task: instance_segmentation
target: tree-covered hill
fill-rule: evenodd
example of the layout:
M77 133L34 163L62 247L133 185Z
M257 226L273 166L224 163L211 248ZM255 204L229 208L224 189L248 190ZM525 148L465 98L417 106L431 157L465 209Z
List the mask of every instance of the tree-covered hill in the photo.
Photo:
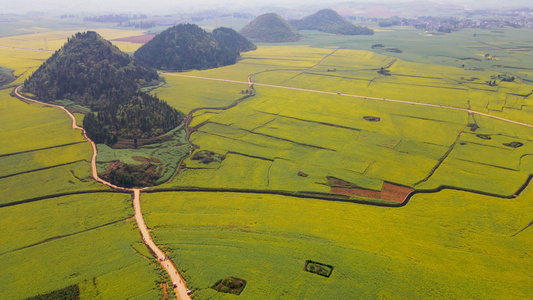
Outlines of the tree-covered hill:
M101 110L111 102L120 101L124 95L130 95L136 92L142 86L158 84L159 76L154 69L147 68L132 59L98 34L92 31L78 33L68 39L67 43L38 68L30 78L24 82L24 91L35 95L37 99L46 102L64 99L68 99L97 111Z
M323 9L300 20L293 20L289 23L299 30L316 30L328 33L350 35L370 35L375 34L373 30L369 28L355 25L341 16L336 11L329 9Z
M83 121L83 126L90 135L91 139L97 143L105 143L109 145L115 144L119 138L130 139L142 138L144 139L159 136L171 130L180 124L184 117L182 113L172 108L165 102L149 94L140 92L124 98L120 105L110 105L107 109L94 113L90 113L86 115Z
M300 40L301 36L294 27L290 25L287 21L277 14L273 13L268 13L257 17L243 28L241 29L240 34L252 40L256 40L260 42L269 43L292 42Z
M244 37L234 30L229 28L221 27L214 30L212 34L215 39L219 44L222 49L229 49L224 52L230 53L228 62L224 65L234 64L239 56L241 52L245 52L250 51L257 49L257 46Z
M144 67L95 32L90 31L83 33L79 33L68 39L67 43L44 63L25 82L23 92L32 93L38 99L45 102L67 99L79 105L89 108L92 112L86 115L83 125L89 137L97 143L105 143L109 145L116 143L118 139L147 138L162 134L178 126L183 119L183 114L157 98L145 93L139 92L141 87L159 84L159 76L154 69Z
M195 69L207 69L219 67L236 63L239 57L241 52L247 51L255 49L255 45L252 44L233 30L228 28L221 28L215 29L213 33L209 33L196 25L192 24L180 24L166 30L155 36L152 40L141 47L134 54L135 58L149 66L159 69L177 71L181 71Z

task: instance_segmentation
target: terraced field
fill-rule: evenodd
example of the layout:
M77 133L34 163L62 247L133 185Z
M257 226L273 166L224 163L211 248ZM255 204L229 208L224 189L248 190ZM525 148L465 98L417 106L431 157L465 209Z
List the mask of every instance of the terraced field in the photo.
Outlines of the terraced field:
M155 189L209 189L213 192L164 192L144 195L148 226L153 228L156 241L169 247L172 259L178 264L195 296L201 298L221 298L210 286L229 276L245 279L248 284L242 295L267 299L292 298L349 298L356 294L363 298L509 298L526 299L532 295L530 250L532 197L529 187L517 196L532 173L531 156L532 128L446 107L455 107L527 123L532 119L527 105L532 87L522 82L499 82L498 86L489 86L475 71L462 68L419 64L365 51L327 49L329 53L317 52L324 57L304 66L296 57L293 69L287 61L279 62L272 58L260 60L265 72L253 73L252 82L329 92L333 95L255 85L256 95L227 110L202 110L195 113L191 141L197 148L196 152L209 151L226 157L222 162L203 162L189 158L184 169L173 181ZM319 196L332 192L331 178L377 192L388 182L415 189L415 194L404 207L396 209L310 199L309 195ZM303 271L307 259L335 266L330 278L325 278ZM245 73L257 62L256 52L248 53L240 63L225 70L226 74ZM348 94L435 104L431 107L343 96ZM186 74L206 78L226 78L214 70ZM214 83L209 79L178 78L179 81ZM382 202L351 195L352 200L378 204ZM271 194L280 192L294 193L298 198ZM390 71L390 75L379 74L381 66ZM499 74L485 71L488 79ZM226 79L245 81L232 75Z
M246 72L251 64L267 69L252 76L253 82L330 92L334 95L264 86L255 86L256 95L225 111L203 110L196 113L200 121L195 121L191 141L200 150L214 151L228 157L219 165L187 168L172 182L162 187L198 187L207 188L260 189L280 191L328 193L329 189L328 177L337 178L361 188L379 191L384 182L410 187L418 191L437 190L443 186L508 197L515 195L533 171L528 164L522 164L522 159L532 153L529 145L533 132L532 128L448 108L455 107L510 119L520 112L518 120L526 122L530 115L527 109L516 109L516 101L528 102L527 92L533 88L521 82L499 82L499 87L489 86L480 79L464 80L475 76L476 72L460 68L412 63L368 51L337 49L320 49L313 53L310 48L271 47L272 57L258 51L247 54L242 62L232 68ZM371 99L347 97L343 95L361 95L435 105L431 107ZM210 84L214 81L191 78L172 77L176 81ZM218 78L217 71L190 72L192 76ZM273 58L285 48L290 55L281 61ZM524 147L516 148L504 146L513 142L523 143ZM241 175L241 180L230 180L234 173L230 169ZM382 67L390 72L386 75L378 73ZM294 60L294 69L288 68L290 59ZM368 117L378 118L377 122L368 121ZM486 76L498 76L489 71ZM493 181L486 174L494 174ZM287 69L277 70L278 65Z
M213 70L186 72L197 78L163 75L168 83L152 92L191 116L187 131L174 131L178 142L130 150L112 150L100 145L100 172L116 159L134 163L143 163L137 156L158 156L169 182L142 193L143 212L157 244L168 250L197 299L224 298L210 286L230 275L248 281L241 297L255 299L306 298L312 299L383 298L473 298L530 299L533 295L531 254L533 195L527 184L533 170L533 128L475 113L531 124L531 87L526 80L502 81L503 72L484 61L464 67L449 57L439 65L416 63L414 57L426 63L436 60L432 55L423 58L416 48L405 59L355 48L353 38L327 35L320 46L311 36L308 45L261 45L258 50L246 53L238 64ZM10 89L0 91L0 140L0 186L0 223L6 234L0 237L0 288L8 299L26 298L77 284L83 298L121 299L126 298L153 299L162 297L162 275L143 244L132 218L131 195L116 193L90 179L90 148L78 131L70 129L70 121L61 110L21 102L9 95ZM15 48L0 48L0 66L13 69L19 84L50 54L43 48L61 45L70 32L50 32L0 39L0 44ZM334 266L330 278L303 271L307 260ZM403 203L376 197L383 189L413 191ZM103 36L112 39L142 34L104 29ZM499 63L511 66L518 55L501 56ZM469 56L476 57L485 50L468 44ZM190 141L195 151L178 167L189 146ZM384 98L427 104L431 106L379 100ZM249 87L247 78L256 83L274 85ZM125 52L139 46L118 44ZM376 37L362 37L369 46ZM214 81L205 78L239 81Z
M111 193L107 187L97 183L92 179L90 162L92 150L79 131L71 129L71 120L62 110L24 102L10 96L11 89L0 90L0 199L0 221L3 233L0 237L0 287L3 299L24 299L41 294L45 294L73 285L79 289L81 299L154 299L163 297L162 274L143 244L134 220L130 194ZM15 83L21 83L51 52L0 48L0 65L11 68L16 76L20 76ZM34 46L23 42L9 44L27 48ZM51 46L51 35L46 35ZM25 36L20 40L25 40L31 37Z
M15 98L10 97L7 91L2 91L0 99L1 123L1 137L8 142L2 143L0 161L2 172L0 178L0 222L4 233L0 239L0 265L3 271L0 277L0 285L5 299L21 299L57 290L73 284L79 286L81 298L93 298L96 294L105 299L137 296L146 299L160 297L161 290L158 284L161 277L142 244L132 216L131 196L106 192L108 188L92 180L89 160L92 154L90 145L82 140L80 132L71 129L70 119L63 111L34 104L26 104ZM114 285L125 280L131 282L135 288L116 289Z

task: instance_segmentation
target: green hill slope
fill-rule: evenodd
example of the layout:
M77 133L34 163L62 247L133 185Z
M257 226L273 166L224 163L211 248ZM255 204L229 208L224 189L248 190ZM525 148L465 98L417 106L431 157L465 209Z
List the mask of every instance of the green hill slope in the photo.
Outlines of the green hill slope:
M79 104L99 110L106 106L111 101L116 101L125 94L133 94L139 87L149 84L157 84L159 77L154 69L145 68L95 32L90 31L83 33L79 33L68 39L68 42L45 62L38 69L24 84L24 91L32 93L40 100L47 102L55 100L68 99L74 101Z
M217 28L212 34L193 24L180 24L164 31L159 34L150 41L138 49L134 54L135 58L149 66L159 69L177 71L181 71L195 69L207 69L219 67L236 63L241 52L255 49L255 46L243 37L233 30L228 28Z
M355 35L370 35L375 34L373 30L369 28L360 26L356 26L341 16L336 11L329 9L323 9L300 20L294 20L289 23L299 30L316 30L328 33L336 34Z
M250 39L266 43L294 42L300 40L301 38L296 29L280 16L274 13L269 13L259 16L253 20L243 28L241 29L240 34Z
M252 51L258 48L254 44L234 30L229 28L221 27L214 30L212 34L215 39L223 49L228 49L227 53L236 53L238 57L239 53L243 52ZM235 61L232 61L231 64L235 63Z
M183 114L156 98L145 93L139 92L141 87L149 85L157 85L160 78L154 69L144 67L95 32L89 31L84 33L77 33L59 50L54 53L24 84L24 92L34 94L37 99L46 102L67 99L87 108L96 114L88 113L84 119L84 126L89 137L97 143L105 143L109 145L116 143L119 138L146 138L156 136L175 128L183 120Z

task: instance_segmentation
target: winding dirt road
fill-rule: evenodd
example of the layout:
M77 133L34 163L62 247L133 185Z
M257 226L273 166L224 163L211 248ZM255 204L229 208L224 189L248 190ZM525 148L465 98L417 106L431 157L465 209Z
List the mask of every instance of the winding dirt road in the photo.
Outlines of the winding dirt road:
M187 288L184 281L173 262L169 259L165 253L161 251L153 241L150 236L149 231L146 225L142 214L140 202L140 197L141 189L133 189L134 194L133 203L134 208L135 212L135 217L139 229L143 238L144 243L155 253L156 257L160 263L162 267L166 269L172 281L178 284L175 290L178 299L191 299L187 294Z
M98 182L117 190L133 192L133 204L136 222L142 237L145 244L153 252L160 263L161 267L165 269L173 282L177 283L177 285L174 289L177 299L183 300L187 299L191 299L187 294L187 288L185 280L182 278L173 262L163 253L153 241L151 237L143 217L140 201L140 197L141 189L128 189L114 185L102 179L98 176L96 164L97 150L96 144L88 137L84 128L77 125L75 116L63 106L47 103L32 99L24 96L19 93L20 85L14 91L16 96L27 101L47 106L60 108L68 114L72 120L72 128L81 130L85 139L91 144L93 151L91 162L92 172L92 177Z
M475 114L506 122L528 127L533 128L533 125L507 119L476 111L469 109L436 104L423 103L410 101L392 99L373 97L358 95L346 94L316 90L283 86L259 83L252 83L252 75L249 76L247 82L243 81L230 80L215 78L203 77L163 72L159 74L165 75L198 79L217 81L246 84L250 87L254 85L268 87L308 92L349 97L373 100L406 104L439 108L448 109L467 112L471 114Z

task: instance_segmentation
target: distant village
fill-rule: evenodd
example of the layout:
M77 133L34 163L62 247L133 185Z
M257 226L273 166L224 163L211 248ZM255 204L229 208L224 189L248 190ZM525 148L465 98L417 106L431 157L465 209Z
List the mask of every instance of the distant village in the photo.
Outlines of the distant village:
M494 29L506 27L521 28L533 28L533 9L525 8L517 10L502 11L494 10L478 10L466 11L466 17L459 18L455 17L424 16L413 19L395 17L383 19L378 18L370 20L377 22L380 27L401 26L411 26L423 30L444 33L449 33L469 28L480 29Z
M422 16L415 18L404 18L395 16L388 18L367 17L363 16L353 15L345 17L353 21L378 23L379 27L404 26L411 26L418 29L436 33L449 33L469 28L488 29L494 29L506 27L521 28L533 28L533 9L527 8L507 10L504 11L495 9L473 10L464 10L464 16L458 17L426 16ZM191 22L200 22L206 20L225 18L231 18L252 19L256 16L250 13L236 12L231 13L211 10L184 14L177 14L161 16L157 16L118 14L114 14L85 17L84 21L101 22L115 22L122 27L133 27L146 29L158 26L170 26L182 23ZM73 18L78 17L77 15L62 15L61 18Z

